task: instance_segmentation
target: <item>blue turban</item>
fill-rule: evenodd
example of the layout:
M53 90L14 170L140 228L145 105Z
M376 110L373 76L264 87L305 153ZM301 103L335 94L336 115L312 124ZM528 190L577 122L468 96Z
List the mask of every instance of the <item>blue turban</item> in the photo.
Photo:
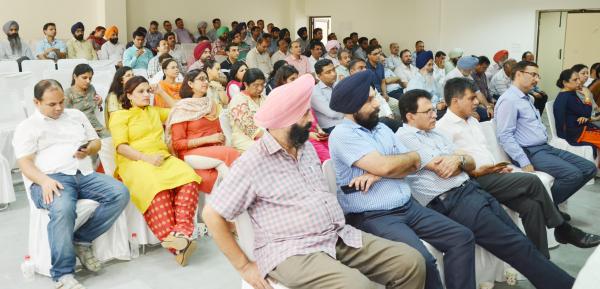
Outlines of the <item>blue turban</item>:
M429 60L433 59L433 55L432 51L423 51L418 53L417 52L416 62L416 66L418 69L422 69L427 63Z
M464 70L467 70L474 69L478 63L479 62L477 57L471 56L464 56L460 58L457 63L457 68Z
M341 80L334 88L332 94L329 106L332 110L347 114L357 113L363 105L367 102L369 95L369 90L372 85L373 81L376 77L371 70L366 70L354 74Z
M76 30L79 29L80 29L84 30L84 26L82 22L78 22L74 24L73 24L71 28L71 32L74 36Z

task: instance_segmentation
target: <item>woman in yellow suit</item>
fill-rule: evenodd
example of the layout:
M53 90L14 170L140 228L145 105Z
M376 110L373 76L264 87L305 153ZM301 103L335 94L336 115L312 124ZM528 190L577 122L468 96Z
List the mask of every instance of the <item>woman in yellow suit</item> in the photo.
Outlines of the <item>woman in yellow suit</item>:
M171 110L150 106L150 98L151 88L148 82L144 77L136 76L126 82L123 94L118 97L123 109L113 112L110 119L109 126L117 153L116 160L117 168L115 174L120 177L131 193L132 201L143 215L151 230L161 242L162 246L168 249L176 256L176 261L184 267L187 263L188 258L197 247L196 241L191 238L194 228L194 220L198 203L199 185L201 179L190 166L176 157L172 156L163 140L163 125Z

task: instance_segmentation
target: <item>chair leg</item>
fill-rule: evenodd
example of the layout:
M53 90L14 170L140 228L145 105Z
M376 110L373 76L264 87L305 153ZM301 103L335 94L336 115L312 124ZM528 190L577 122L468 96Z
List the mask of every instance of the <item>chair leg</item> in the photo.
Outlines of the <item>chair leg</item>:
M2 205L4 206L0 206L0 211L3 211L8 209L10 204L8 203L4 204Z

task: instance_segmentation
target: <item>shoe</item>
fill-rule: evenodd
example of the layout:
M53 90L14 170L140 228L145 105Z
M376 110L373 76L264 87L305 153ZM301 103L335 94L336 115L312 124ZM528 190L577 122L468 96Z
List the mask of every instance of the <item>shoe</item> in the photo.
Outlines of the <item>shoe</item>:
M189 240L189 242L185 249L178 251L175 257L177 263L178 263L183 267L185 267L188 263L189 258L197 248L197 244L196 240Z
M55 289L87 289L82 285L70 274L62 276L58 281L55 282Z
M567 222L571 220L571 216L568 214L564 212L559 210L559 212L565 221Z
M101 270L102 266L99 260L94 256L93 251L91 246L79 245L75 245L75 252L81 263L86 269L92 272L97 272Z
M176 251L180 251L184 249L188 246L189 242L188 238L186 238L183 234L171 232L161 243L161 246L167 249L172 249Z
M566 244L571 244L577 247L582 248L591 248L596 246L600 244L600 236L595 234L587 233L575 227L571 227L570 231L559 230L555 230L555 238L559 243Z

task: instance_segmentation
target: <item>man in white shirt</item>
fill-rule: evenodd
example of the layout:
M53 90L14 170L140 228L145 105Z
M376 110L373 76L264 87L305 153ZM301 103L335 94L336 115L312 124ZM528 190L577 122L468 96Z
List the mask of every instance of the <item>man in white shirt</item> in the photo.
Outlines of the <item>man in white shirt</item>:
M261 36L261 31L260 27L256 26L254 26L247 35L246 39L243 41L251 47L249 48L255 48L258 43L259 36Z
M445 68L446 54L442 51L437 51L434 57L434 67L433 73L434 77L442 88L445 81L445 77L446 73Z
M91 246L93 241L109 229L121 213L129 201L129 192L125 186L110 176L94 172L89 156L99 152L101 144L100 139L86 116L80 110L64 108L64 93L59 83L54 80L43 80L34 85L34 101L37 108L36 112L19 124L15 131L13 143L19 166L25 178L25 185L29 188L31 199L37 208L47 210L50 220L48 226L48 238L52 259L50 273L57 288L85 288L73 278L77 257L86 269L97 273L101 268L101 264L94 255ZM94 213L79 229L74 231L77 199L89 199L99 203Z
M272 54L271 59L271 63L273 64L280 60L285 60L290 54L288 49L289 45L290 44L288 39L283 38L279 38L277 41L278 50ZM275 38L274 40L271 41L275 41Z
M321 42L316 40L312 40L309 45L310 52L311 54L308 58L310 72L313 73L313 76L316 76L315 69L315 65L319 60L323 58L322 56L323 54L323 47Z
M169 53L178 63L180 67L186 67L187 65L187 60L184 54L183 50L180 45L176 43L176 38L175 33L172 32L168 32L164 34L164 38L162 39L166 40L169 47Z
M269 34L264 34L270 37L259 36L256 47L252 48L248 53L246 57L246 63L249 68L258 68L264 73L266 80L273 68L269 54L268 49L271 39ZM259 28L258 25L254 27Z
M411 52L407 49L400 51L401 64L394 69L394 73L401 79L401 87L406 88L411 79L418 73L418 69L412 64L412 57Z
M565 221L551 199L543 184L535 174L521 172L496 159L488 146L485 136L478 121L471 115L478 102L475 92L477 88L474 82L465 78L455 78L447 82L445 88L445 96L449 107L447 113L436 123L436 130L448 138L454 144L455 148L468 154L474 159L476 168L471 175L483 189L491 194L501 203L518 213L522 221L526 234L540 252L549 258L546 228L555 228L556 239L562 243L570 243L579 247L585 247L600 243L600 236L586 233L572 226ZM591 241L585 242L580 239L587 237Z
M510 76L512 69L517 63L515 59L508 59L502 64L502 69L497 72L492 78L489 84L490 95L491 94L493 98L497 100L511 85L511 81Z
M400 55L399 56L400 48L398 43L391 43L390 46L390 55L386 58L385 63L385 68L389 69L389 70L393 71L398 67L402 66L402 61Z
M125 50L125 46L117 41L119 40L118 36L118 29L115 25L110 27L108 27L105 33L105 37L108 41L103 44L99 52L98 57L101 60L112 60L116 66L122 67L122 63L123 55Z
M485 73L488 79L488 83L490 83L495 74L502 69L504 62L506 62L510 53L506 50L500 50L494 54L493 59L494 63L488 67L488 68Z
M474 81L471 75L475 68L479 62L478 58L473 56L465 56L460 58L457 62L456 67L451 71L446 74L445 78L444 85L448 80L456 78L466 78ZM476 111L477 115L479 121L485 121L490 120L493 116L493 105L487 101L486 97L477 89L475 92L478 98L479 104Z

